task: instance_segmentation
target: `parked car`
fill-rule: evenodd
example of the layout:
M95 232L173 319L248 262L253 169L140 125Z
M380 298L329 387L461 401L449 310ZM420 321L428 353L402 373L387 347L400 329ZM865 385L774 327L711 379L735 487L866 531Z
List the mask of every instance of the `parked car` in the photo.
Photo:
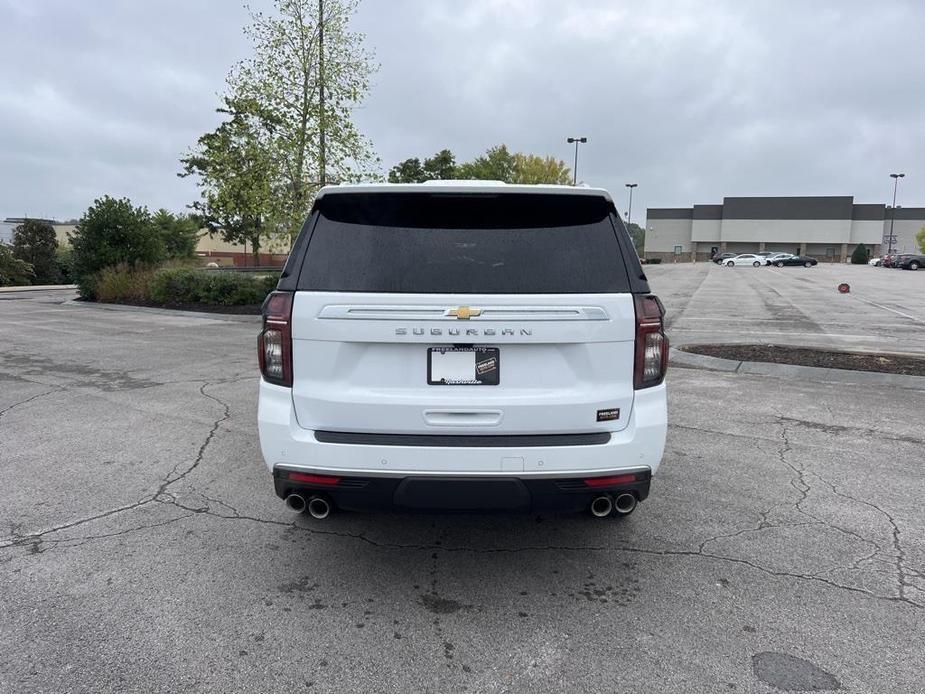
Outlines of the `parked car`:
M732 253L724 253L713 256L712 260L714 263L721 264L724 260L735 257L738 254Z
M873 257L868 260L868 265L877 267L881 266L882 260L880 257Z
M257 412L261 451L278 495L291 510L324 519L333 510L403 509L464 511L527 510L589 511L595 517L626 516L646 497L665 448L667 426L666 368L669 353L662 304L651 291L610 194L601 189L442 181L408 185L382 184L325 187L319 191L274 292L265 300L258 349L261 376Z
M925 266L925 254L903 254L899 259L897 264L901 269L917 270L921 267Z
M889 268L893 267L895 258L896 258L895 254L888 254L881 257L881 266L884 267Z
M729 267L744 265L750 265L755 267L759 267L765 264L764 258L755 254L741 254L724 260L723 264Z
M791 255L786 257L781 257L774 260L773 265L778 268L786 266L800 266L809 267L817 265L818 261L814 258L806 256L796 255Z
M789 253L779 252L774 252L765 257L765 265L772 265L777 259L790 257L793 255Z

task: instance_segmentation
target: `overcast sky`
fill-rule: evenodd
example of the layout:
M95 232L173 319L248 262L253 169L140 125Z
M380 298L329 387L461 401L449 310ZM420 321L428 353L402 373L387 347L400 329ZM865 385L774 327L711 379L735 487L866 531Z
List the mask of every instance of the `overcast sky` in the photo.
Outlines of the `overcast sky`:
M369 97L355 116L387 168L410 155L423 157L447 146L463 161L502 141L512 149L573 159L567 135L588 136L580 155L579 179L611 190L625 213L626 182L637 182L633 218L639 220L647 207L718 203L726 195L853 195L858 202L890 202L892 171L905 171L898 204L925 207L925 3L916 1L749 2L473 0L364 0L354 21L381 63ZM0 216L77 217L98 195L129 196L135 203L181 211L197 195L192 181L175 177L183 150L218 122L214 111L229 67L250 52L241 31L248 14L233 0L0 0Z

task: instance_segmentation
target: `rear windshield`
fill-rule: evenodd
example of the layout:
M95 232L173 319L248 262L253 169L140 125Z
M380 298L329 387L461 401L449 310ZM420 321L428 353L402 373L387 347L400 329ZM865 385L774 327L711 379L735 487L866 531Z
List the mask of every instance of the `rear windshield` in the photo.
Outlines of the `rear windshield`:
M298 289L313 291L421 293L619 293L631 291L607 200L590 196L523 194L348 193L328 195L318 202L318 215L299 275Z

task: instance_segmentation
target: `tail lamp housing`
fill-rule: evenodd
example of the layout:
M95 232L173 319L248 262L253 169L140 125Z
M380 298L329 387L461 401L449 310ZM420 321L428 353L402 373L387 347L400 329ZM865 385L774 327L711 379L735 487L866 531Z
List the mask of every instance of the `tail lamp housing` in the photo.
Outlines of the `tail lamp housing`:
M635 356L634 375L634 388L638 390L655 386L663 382L667 368L669 344L664 329L664 308L660 300L655 295L634 295L636 319Z
M276 291L266 297L263 307L263 327L258 337L258 357L261 374L266 382L291 388L293 379L292 360L292 343L291 320L293 293Z

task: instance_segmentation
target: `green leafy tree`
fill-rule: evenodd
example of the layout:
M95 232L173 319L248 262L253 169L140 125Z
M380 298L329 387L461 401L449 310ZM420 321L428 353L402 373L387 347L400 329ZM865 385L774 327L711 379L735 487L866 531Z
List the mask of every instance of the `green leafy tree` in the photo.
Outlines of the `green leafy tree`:
M10 248L0 242L0 286L18 286L30 284L33 276L31 265L27 262L15 258Z
M56 261L56 252L58 245L55 231L51 224L38 220L27 219L15 228L13 234L12 253L14 257L31 265L33 274L33 284L54 284L60 281L60 275Z
M194 217L182 214L175 215L164 209L160 209L152 216L152 223L160 234L165 247L167 259L190 259L194 257L200 234L199 224Z
M286 217L285 192L281 192L272 150L262 135L269 115L260 112L257 102L245 102L226 99L226 107L218 111L229 117L216 130L200 137L194 151L181 161L185 170L180 176L196 175L201 198L191 205L198 219L211 235L218 234L224 241L249 246L256 260L265 241L279 233L280 219Z
M458 168L457 174L459 179L490 180L497 180L505 182L513 182L516 169L516 160L515 155L511 153L506 146L502 144L488 149L484 155L477 157L472 161L461 164Z
M644 249L645 239L645 230L637 224L632 222L626 225L627 230L633 242L636 251L639 256L642 257Z
M916 234L916 239L918 247L921 253L925 253L925 226Z
M388 176L389 183L419 183L427 180L426 173L419 158L409 158L399 163L390 170Z
M104 268L124 262L128 265L145 264L156 264L166 259L166 252L163 240L157 228L152 224L151 215L145 207L134 207L128 199L116 199L106 196L96 200L79 221L75 231L70 237L72 248L72 270L81 296L87 299L96 299L95 288L99 272Z
M254 56L234 66L227 81L232 102L257 104L253 111L261 127L255 142L262 149L261 158L272 167L267 186L279 194L277 207L270 216L292 237L296 234L319 186L329 182L352 181L374 177L379 165L369 140L360 133L353 122L352 113L368 93L370 76L377 70L372 54L364 47L364 35L350 30L349 22L360 0L273 0L271 13L251 12L251 24L244 31L253 44Z
M542 157L537 155L520 153L515 153L514 158L514 170L511 182L522 184L551 184L568 185L571 181L571 171L564 161L555 158L551 156Z
M852 264L866 264L869 259L869 252L867 248L864 244L858 244L853 251L850 259Z
M427 180L448 180L457 178L457 167L454 154L448 149L443 149L437 153L432 157L425 159L423 166L424 173Z

